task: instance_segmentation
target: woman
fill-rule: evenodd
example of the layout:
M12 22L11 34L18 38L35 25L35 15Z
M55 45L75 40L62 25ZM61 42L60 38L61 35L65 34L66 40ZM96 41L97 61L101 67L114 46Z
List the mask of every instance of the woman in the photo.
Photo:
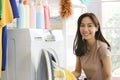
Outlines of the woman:
M77 30L73 46L73 50L76 56L76 64L75 71L73 71L73 73L77 78L80 77L81 73L82 69L83 70L86 76L87 80L111 80L111 65L110 52L111 48L109 43L106 41L101 32L100 25L100 24L96 16L94 15L96 14L90 13L85 13L81 15L78 20L77 25Z

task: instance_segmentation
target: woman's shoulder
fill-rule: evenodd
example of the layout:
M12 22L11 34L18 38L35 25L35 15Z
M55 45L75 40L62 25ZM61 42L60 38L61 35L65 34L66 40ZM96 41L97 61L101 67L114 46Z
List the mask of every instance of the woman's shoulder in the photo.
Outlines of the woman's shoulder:
M108 43L102 42L104 41L97 40L97 50L102 51L106 51L107 50L111 51L110 47L106 44Z
M108 43L106 43L102 41L98 40L97 43L97 51L101 59L102 59L106 56L110 56L111 52L110 54L110 50L107 44Z
M106 47L107 48L108 47L107 43L103 42L104 41L97 40L97 46L98 48L102 47Z

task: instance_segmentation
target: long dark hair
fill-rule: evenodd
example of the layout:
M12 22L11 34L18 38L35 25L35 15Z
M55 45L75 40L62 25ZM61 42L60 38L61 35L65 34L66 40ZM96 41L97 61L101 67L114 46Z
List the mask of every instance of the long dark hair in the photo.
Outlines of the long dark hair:
M95 39L98 40L105 42L108 46L110 48L111 48L109 43L107 42L102 34L100 27L100 24L96 16L94 15L96 14L90 13L86 13L82 14L78 19L77 24L77 30L73 45L73 51L75 55L79 56L83 56L85 54L86 48L85 49L86 45L85 41L86 43L86 41L82 39L82 36L80 32L80 25L82 21L83 18L88 17L90 18L96 27L98 27L98 30L95 34Z

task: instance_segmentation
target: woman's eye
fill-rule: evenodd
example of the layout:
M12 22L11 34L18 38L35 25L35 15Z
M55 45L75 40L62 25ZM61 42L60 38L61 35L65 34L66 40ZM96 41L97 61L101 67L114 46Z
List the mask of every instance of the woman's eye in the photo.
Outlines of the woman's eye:
M92 27L92 25L88 25L88 27Z
M80 27L84 27L84 25L80 25Z

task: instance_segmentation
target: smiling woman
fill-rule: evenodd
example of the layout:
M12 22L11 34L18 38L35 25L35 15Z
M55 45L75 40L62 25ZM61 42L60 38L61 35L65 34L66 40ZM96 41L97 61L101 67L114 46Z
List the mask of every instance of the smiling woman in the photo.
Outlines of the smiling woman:
M73 49L74 53L76 56L76 62L75 71L74 69L73 74L78 78L80 75L81 77L81 71L83 70L85 73L87 79L90 80L111 80L112 76L111 78L112 73L111 68L111 63L110 54L111 49L110 45L107 41L103 36L101 32L101 27L99 22L95 14L93 13L86 13L82 14L78 19L77 24L77 29L76 34L73 45Z

